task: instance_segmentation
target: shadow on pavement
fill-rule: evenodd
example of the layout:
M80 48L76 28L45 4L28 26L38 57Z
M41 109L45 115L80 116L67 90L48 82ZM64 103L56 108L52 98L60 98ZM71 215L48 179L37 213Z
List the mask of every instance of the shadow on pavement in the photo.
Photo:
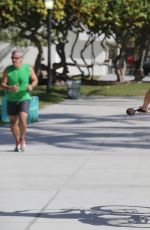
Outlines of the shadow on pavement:
M150 131L150 127L148 126L150 118L150 114L139 116L139 115L131 117L126 115L96 116L85 116L81 114L75 114L56 113L52 114L41 114L38 122L33 123L29 125L27 133L27 143L34 145L40 144L45 144L61 148L82 149L94 150L98 149L101 150L116 148L125 148L150 149L150 139L149 135ZM0 127L0 144L13 144L13 138L10 132L9 125L5 125ZM140 126L140 120L144 117L145 125Z
M70 220L76 220L84 224L99 226L103 225L104 226L120 227L141 228L145 229L150 227L149 221L150 215L150 207L134 206L115 205L111 205L109 206L100 206L92 207L89 209L76 208L47 211L37 213L32 211L33 210L26 210L11 212L0 212L0 216L11 217L30 217L37 218L39 222L41 220L39 219L49 218L47 219Z

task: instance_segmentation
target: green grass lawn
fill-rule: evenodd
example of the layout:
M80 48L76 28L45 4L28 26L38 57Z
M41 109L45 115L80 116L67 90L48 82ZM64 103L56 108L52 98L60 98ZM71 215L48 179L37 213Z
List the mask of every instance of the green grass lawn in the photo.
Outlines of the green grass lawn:
M150 83L132 82L130 83L116 84L112 83L108 83L108 85L81 85L80 90L80 95L83 96L89 96L93 95L98 96L144 96L145 92L150 88ZM39 86L33 91L32 95L36 95L39 96L40 104L40 108L48 104L57 103L61 102L68 98L67 91L67 86L53 86L52 89L51 93L49 94L46 93L46 86ZM0 90L0 101L1 103L1 98L3 94L3 90Z
M150 83L132 82L132 83L115 84L113 83L106 85L81 85L80 90L80 95L83 96L93 96L91 95L98 96L143 96L150 87ZM33 95L38 95L40 99L40 107L42 107L46 104L54 103L58 103L66 99L68 99L67 92L67 86L54 86L53 85L51 94L46 94L46 87L44 86L38 86L34 91Z
M98 96L144 96L146 92L150 87L150 83L133 82L120 84L110 83L106 84L106 82L105 81L105 85L81 85L80 90L80 95L83 96L93 96L91 95ZM39 97L39 107L42 108L49 104L59 103L63 101L68 98L67 91L67 86L53 86L52 89L51 93L49 94L46 93L46 86L39 86L33 91L32 95L40 96ZM1 114L1 104L2 96L4 95L4 91L0 88L0 116Z
M136 82L133 83L115 84L111 84L99 86L81 86L81 95L85 95L88 96L92 95L103 96L143 96L145 93L150 87L150 83L146 83Z

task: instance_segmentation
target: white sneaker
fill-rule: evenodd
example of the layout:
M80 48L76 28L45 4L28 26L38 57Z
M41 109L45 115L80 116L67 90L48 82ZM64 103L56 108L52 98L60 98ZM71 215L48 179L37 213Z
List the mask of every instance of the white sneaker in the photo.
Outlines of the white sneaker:
M20 144L16 146L14 150L16 152L21 152L21 148Z
M26 147L26 144L22 144L24 145L21 145L20 149L21 151L25 151Z
M20 140L20 147L21 151L25 151L26 147L26 143L25 139L21 139L23 140Z

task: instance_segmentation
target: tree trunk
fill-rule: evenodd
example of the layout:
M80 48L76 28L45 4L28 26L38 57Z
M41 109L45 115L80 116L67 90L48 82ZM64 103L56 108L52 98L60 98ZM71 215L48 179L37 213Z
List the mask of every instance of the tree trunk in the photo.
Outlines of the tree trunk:
M37 46L38 50L38 54L35 61L34 68L36 74L39 79L41 72L41 63L43 59L43 51L42 46Z
M65 48L65 43L60 42L60 43L56 45L56 48L58 55L59 53L60 61L61 59L60 63L55 63L54 66L53 71L55 79L56 78L58 74L60 76L58 77L62 80L66 80L66 79L68 75L68 69L66 61ZM57 74L56 71L56 70L60 68L64 68L63 69L62 73Z
M136 81L142 80L144 76L143 69L143 65L146 53L146 49L145 48L142 52L142 56L141 59L136 62L135 70L134 74L135 78L135 82Z

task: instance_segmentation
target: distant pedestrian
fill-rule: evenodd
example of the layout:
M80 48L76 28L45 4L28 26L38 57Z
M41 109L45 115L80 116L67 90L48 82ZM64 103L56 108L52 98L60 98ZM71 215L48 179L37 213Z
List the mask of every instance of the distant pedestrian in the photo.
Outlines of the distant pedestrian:
M121 55L123 56L117 56L117 58L118 58L116 63L115 64L115 72L117 76L117 81L121 81L120 82L124 81L124 77L126 69L126 64L125 55Z
M23 55L21 51L17 49L12 52L12 56L11 57L12 61L12 65L9 66L4 70L2 80L1 87L5 90L7 90L7 109L10 120L10 125L11 131L15 139L16 145L14 151L20 152L25 150L26 144L25 138L26 134L27 124L27 116L28 114L31 97L30 93L33 89L38 83L38 80L33 68L27 64L22 63L23 59Z

